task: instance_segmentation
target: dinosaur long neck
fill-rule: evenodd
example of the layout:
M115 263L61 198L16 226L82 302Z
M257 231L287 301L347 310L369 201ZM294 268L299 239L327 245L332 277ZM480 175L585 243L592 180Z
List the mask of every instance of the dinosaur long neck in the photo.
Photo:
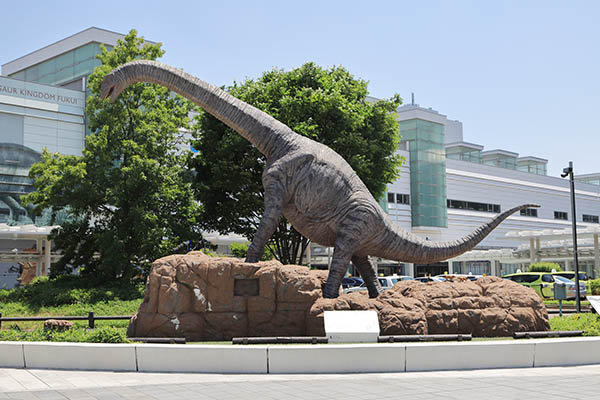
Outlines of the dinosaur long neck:
M162 85L190 100L221 121L252 143L258 150L268 158L275 155L288 152L295 144L298 135L287 126L264 112L230 95L221 89L180 70L156 61L140 60L125 64L114 71L115 77L126 87L136 82L148 82Z
M513 208L499 215L491 221L481 226L468 235L458 240L446 242L437 242L427 241L417 236L403 230L390 222L386 227L380 238L376 255L392 260L396 260L411 263L432 263L453 258L472 249L480 242L497 226L504 220L515 212L525 208L534 207L538 207L537 205L529 204L525 204Z

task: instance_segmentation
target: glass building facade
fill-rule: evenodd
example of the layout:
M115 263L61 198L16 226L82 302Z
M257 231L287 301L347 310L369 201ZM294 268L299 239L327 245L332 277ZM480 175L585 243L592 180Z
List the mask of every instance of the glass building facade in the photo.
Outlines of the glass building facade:
M536 174L539 175L547 175L547 167L545 163L529 162L517 162L517 166L516 168L518 171Z
M41 216L34 217L29 207L21 201L20 197L34 191L33 181L29 176L30 166L41 160L41 153L45 147L50 151L70 155L80 155L84 145L85 132L84 117L85 96L84 92L53 86L13 79L4 77L0 77L0 163L0 224L45 226L51 223L49 209ZM67 215L63 215L54 223L60 223Z
M477 163L481 163L481 151L470 147L462 146L454 146L446 149L446 157L452 159L470 162Z
M490 153L482 155L482 164L502 168L516 170L517 162L517 157L498 153Z
M86 77L91 74L96 67L100 65L100 61L95 56L101 52L99 43L89 43L80 47L54 57L10 75L10 78L26 81L64 87L70 87L70 84L75 81L79 82L81 78ZM81 84L74 89L81 90ZM111 46L106 46L109 51Z
M400 133L403 141L408 141L409 145L411 184L411 214L412 226L437 227L447 227L446 180L446 170L444 142L444 125L434 122L417 119L400 121Z

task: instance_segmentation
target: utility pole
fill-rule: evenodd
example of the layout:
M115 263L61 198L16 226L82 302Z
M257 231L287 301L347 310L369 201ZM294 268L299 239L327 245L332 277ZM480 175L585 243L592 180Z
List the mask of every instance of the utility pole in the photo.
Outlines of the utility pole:
M563 169L563 173L560 176L564 178L569 176L570 182L571 203L572 217L572 226L573 248L574 256L575 272L576 294L576 309L577 313L581 313L580 297L579 274L578 254L577 245L576 217L575 192L574 181L573 164L572 160L569 163L569 167Z

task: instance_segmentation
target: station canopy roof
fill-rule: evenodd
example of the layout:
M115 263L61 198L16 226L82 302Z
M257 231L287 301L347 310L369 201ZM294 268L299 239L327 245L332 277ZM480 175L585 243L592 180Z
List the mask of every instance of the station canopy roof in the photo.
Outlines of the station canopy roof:
M33 225L21 225L13 226L6 224L0 224L0 239L26 240L30 240L45 239L50 233L54 228L58 228L60 226L44 226L40 227Z
M505 236L508 239L518 239L527 240L531 239L550 240L572 239L572 228L566 228L564 229L556 229L534 230L512 231L507 232ZM590 225L586 227L577 229L577 235L578 239L591 238L595 235L600 234L600 225Z

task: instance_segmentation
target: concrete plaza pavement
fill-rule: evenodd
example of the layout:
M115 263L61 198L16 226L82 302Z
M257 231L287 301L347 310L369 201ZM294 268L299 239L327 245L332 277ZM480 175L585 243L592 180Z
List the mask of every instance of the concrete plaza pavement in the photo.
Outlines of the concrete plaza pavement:
M535 400L600 399L600 364L587 366L513 369L367 374L265 375L110 372L16 369L0 369L0 399L75 399L79 400L104 399L276 399L344 399L353 398L361 400L378 399L459 399L463 400L476 399L522 399Z

